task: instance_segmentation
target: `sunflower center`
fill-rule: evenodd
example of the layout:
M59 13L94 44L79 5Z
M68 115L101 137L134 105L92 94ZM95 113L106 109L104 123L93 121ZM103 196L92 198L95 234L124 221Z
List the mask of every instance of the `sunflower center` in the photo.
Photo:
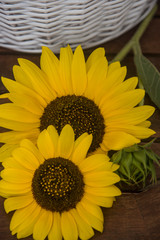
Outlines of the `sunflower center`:
M47 210L59 212L67 211L71 209L76 207L76 204L80 201L83 196L84 192L84 187L83 176L78 167L74 163L69 160L62 158L58 157L58 158L49 159L39 166L39 168L35 171L34 176L32 182L32 189L33 195L37 203L43 208Z
M68 95L66 96L58 97L54 100L50 102L44 110L44 112L40 120L40 131L42 131L48 127L49 125L53 125L57 130L59 134L64 126L67 124L70 124L74 131L76 139L85 132L93 135L93 139L92 144L88 152L92 152L98 148L102 142L105 131L104 119L97 105L91 100L82 96Z

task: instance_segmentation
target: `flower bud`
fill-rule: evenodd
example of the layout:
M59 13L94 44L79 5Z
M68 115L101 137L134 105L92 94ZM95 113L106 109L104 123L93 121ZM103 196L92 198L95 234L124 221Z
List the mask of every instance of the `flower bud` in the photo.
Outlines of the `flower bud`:
M136 144L130 147L126 148L123 149L117 152L112 155L111 160L115 163L120 165L119 169L117 170L117 174L119 175L121 180L119 183L119 187L120 187L122 191L131 192L142 191L147 185L151 183L152 184L156 183L157 179L156 174L155 167L154 163L157 163L160 167L160 165L159 161L160 157L153 152L150 147L154 140L153 141L148 143L144 145L138 145Z

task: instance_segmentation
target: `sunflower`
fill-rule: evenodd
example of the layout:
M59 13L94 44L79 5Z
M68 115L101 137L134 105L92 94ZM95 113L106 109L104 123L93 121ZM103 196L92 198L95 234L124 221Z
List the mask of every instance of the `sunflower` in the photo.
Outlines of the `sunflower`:
M74 130L76 138L85 132L93 135L93 140L89 152L92 153L101 149L104 151L113 150L118 150L140 142L140 139L147 138L156 132L150 129L149 130L150 122L146 120L154 113L154 108L150 106L136 106L144 96L144 90L140 89L135 89L137 84L137 76L124 81L126 74L126 67L121 67L119 62L115 62L109 65L105 56L105 52L103 48L99 48L93 51L86 62L84 56L81 46L78 46L73 54L70 46L60 49L60 59L57 58L49 48L43 46L40 64L41 68L37 67L34 63L24 59L18 59L19 65L14 66L13 70L15 81L2 77L2 82L9 92L1 96L1 98L8 98L11 102L0 105L0 126L12 130L0 134L0 142L7 144L1 148L0 152L3 156L2 158L0 154L1 161L5 154L14 148L13 144L18 144L23 138L27 138L35 142L40 132L47 128L50 125L54 125L59 134L66 124L70 124Z
M97 154L86 157L88 151L92 141L92 135L85 133L75 140L74 132L70 124L64 127L59 135L55 128L51 125L39 134L36 147L30 140L25 139L20 142L20 146L12 151L12 155L3 161L4 170L1 171L0 191L0 195L6 198L4 205L6 212L15 211L11 220L10 227L12 234L17 234L17 238L23 238L33 234L34 240L43 240L48 236L48 240L59 240L63 238L66 240L77 240L79 236L82 239L88 239L94 235L93 228L101 232L103 231L103 215L100 206L107 207L111 207L116 196L121 195L120 191L114 184L120 180L119 176L113 172L118 169L118 165L109 162L109 158L104 154Z

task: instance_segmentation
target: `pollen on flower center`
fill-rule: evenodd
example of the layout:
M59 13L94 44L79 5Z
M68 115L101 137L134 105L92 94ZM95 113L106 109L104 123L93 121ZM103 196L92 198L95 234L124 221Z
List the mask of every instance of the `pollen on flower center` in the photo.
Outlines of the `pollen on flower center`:
M54 100L50 102L44 110L44 112L40 120L40 131L46 129L49 125L53 125L57 130L59 134L63 127L67 124L71 125L75 133L75 137L77 138L85 132L93 135L93 139L92 144L89 150L91 152L95 151L99 147L102 142L105 131L104 119L97 105L91 100L83 96L68 95L66 96L58 97Z
M75 207L78 202L80 201L83 196L84 192L84 187L83 176L78 167L74 163L69 160L62 158L58 157L58 158L49 159L39 166L39 168L35 171L34 176L32 182L32 189L33 195L38 204L43 208L47 210L60 212L67 211Z

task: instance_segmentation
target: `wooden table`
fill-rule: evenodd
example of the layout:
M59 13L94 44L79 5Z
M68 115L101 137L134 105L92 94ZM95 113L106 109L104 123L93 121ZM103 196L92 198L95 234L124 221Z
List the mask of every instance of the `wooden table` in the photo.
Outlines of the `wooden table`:
M103 209L104 215L104 232L101 234L95 231L95 236L91 239L100 240L160 240L160 175L159 168L157 171L159 180L157 185L150 187L147 191L139 193L125 194L118 198L112 209ZM153 19L141 40L141 46L144 54L157 68L160 72L160 2L159 7ZM30 54L17 52L8 49L0 48L0 76L7 77L13 79L12 69L13 65L17 64L17 58L22 57L30 60L39 65L40 54ZM115 56L124 45L131 37L137 28L137 27L124 34L120 37L102 45L101 46L105 48L107 57L110 61ZM0 239L7 240L13 240L18 239L14 236L11 236L9 229L9 225L12 213L7 215L4 211L3 206L3 199L0 197ZM152 145L155 152L160 155L160 112L157 108L154 115L151 119L152 123L152 127L156 132L157 141ZM122 65L126 65L128 69L128 77L135 76L136 72L133 62L133 57L131 52L122 63ZM0 94L5 93L5 89L0 82ZM85 50L85 55L88 56L95 47L91 49ZM146 102L150 104L154 105L147 96ZM25 239L27 240L31 240L32 236Z

